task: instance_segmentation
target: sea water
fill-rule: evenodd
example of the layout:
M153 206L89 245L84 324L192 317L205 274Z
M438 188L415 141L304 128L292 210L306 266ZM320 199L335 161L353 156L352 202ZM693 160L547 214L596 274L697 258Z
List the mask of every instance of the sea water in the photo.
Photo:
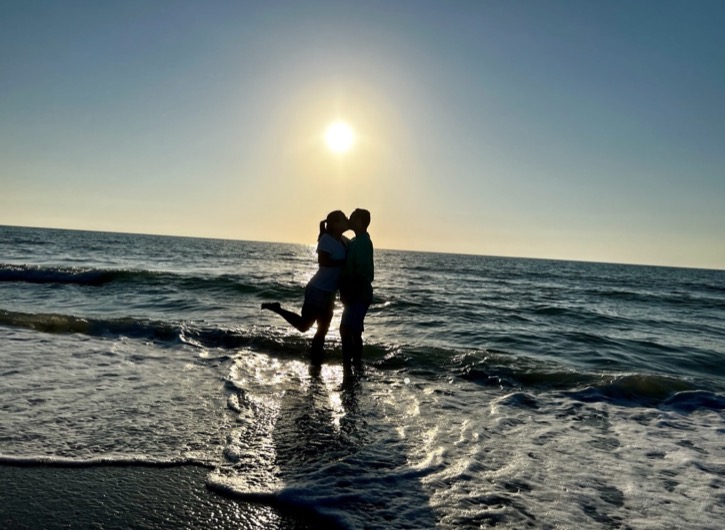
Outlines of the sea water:
M442 528L723 528L725 515L725 271L667 268L376 250L375 298L366 321L363 376L343 378L338 327L341 309L338 302L321 369L311 369L306 356L312 332L298 333L273 313L259 310L263 301L280 301L285 308L300 309L304 286L317 267L314 246L5 227L0 227L0 474L18 466L63 468L66 475L106 466L184 467L203 469L198 489L209 489L222 500L295 510L297 518L323 521L332 528ZM274 522L249 519L241 527L268 529Z

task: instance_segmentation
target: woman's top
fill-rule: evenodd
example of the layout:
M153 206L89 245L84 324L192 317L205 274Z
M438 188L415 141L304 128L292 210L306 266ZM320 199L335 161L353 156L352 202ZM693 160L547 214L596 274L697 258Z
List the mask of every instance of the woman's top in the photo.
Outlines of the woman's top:
M335 292L338 288L339 281L343 266L342 262L340 266L320 266L318 270L307 285L329 292ZM332 260L340 261L345 260L346 254L346 248L344 244L328 234L323 234L318 242L317 249L318 253L323 252L327 253Z

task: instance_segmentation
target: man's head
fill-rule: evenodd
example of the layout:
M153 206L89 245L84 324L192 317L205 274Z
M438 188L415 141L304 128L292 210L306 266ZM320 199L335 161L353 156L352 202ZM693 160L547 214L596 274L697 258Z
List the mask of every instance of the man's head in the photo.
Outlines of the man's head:
M355 231L366 231L371 221L370 211L358 208L351 213L349 220L349 227Z

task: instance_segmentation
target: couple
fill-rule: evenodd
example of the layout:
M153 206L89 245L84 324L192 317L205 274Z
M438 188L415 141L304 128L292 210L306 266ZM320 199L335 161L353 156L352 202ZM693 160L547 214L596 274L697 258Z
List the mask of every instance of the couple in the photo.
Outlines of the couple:
M322 360L324 340L332 319L336 291L340 289L340 298L344 306L340 327L344 366L347 372L353 367L361 368L363 322L372 300L372 282L374 278L373 247L367 229L370 223L370 211L357 208L348 219L342 211L332 211L320 225L317 248L319 269L306 286L304 303L300 315L282 308L278 302L264 303L261 307L279 314L299 331L305 332L317 321L317 329L311 345L312 364L319 365ZM348 230L353 230L356 236L349 242L342 234Z

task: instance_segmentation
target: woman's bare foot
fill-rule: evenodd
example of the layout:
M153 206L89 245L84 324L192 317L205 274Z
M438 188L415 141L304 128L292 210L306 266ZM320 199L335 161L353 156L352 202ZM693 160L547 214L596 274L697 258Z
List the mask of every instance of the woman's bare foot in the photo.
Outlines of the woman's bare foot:
M262 303L261 305L261 309L265 309L273 311L277 311L281 309L281 306L279 302L272 302L268 303Z

